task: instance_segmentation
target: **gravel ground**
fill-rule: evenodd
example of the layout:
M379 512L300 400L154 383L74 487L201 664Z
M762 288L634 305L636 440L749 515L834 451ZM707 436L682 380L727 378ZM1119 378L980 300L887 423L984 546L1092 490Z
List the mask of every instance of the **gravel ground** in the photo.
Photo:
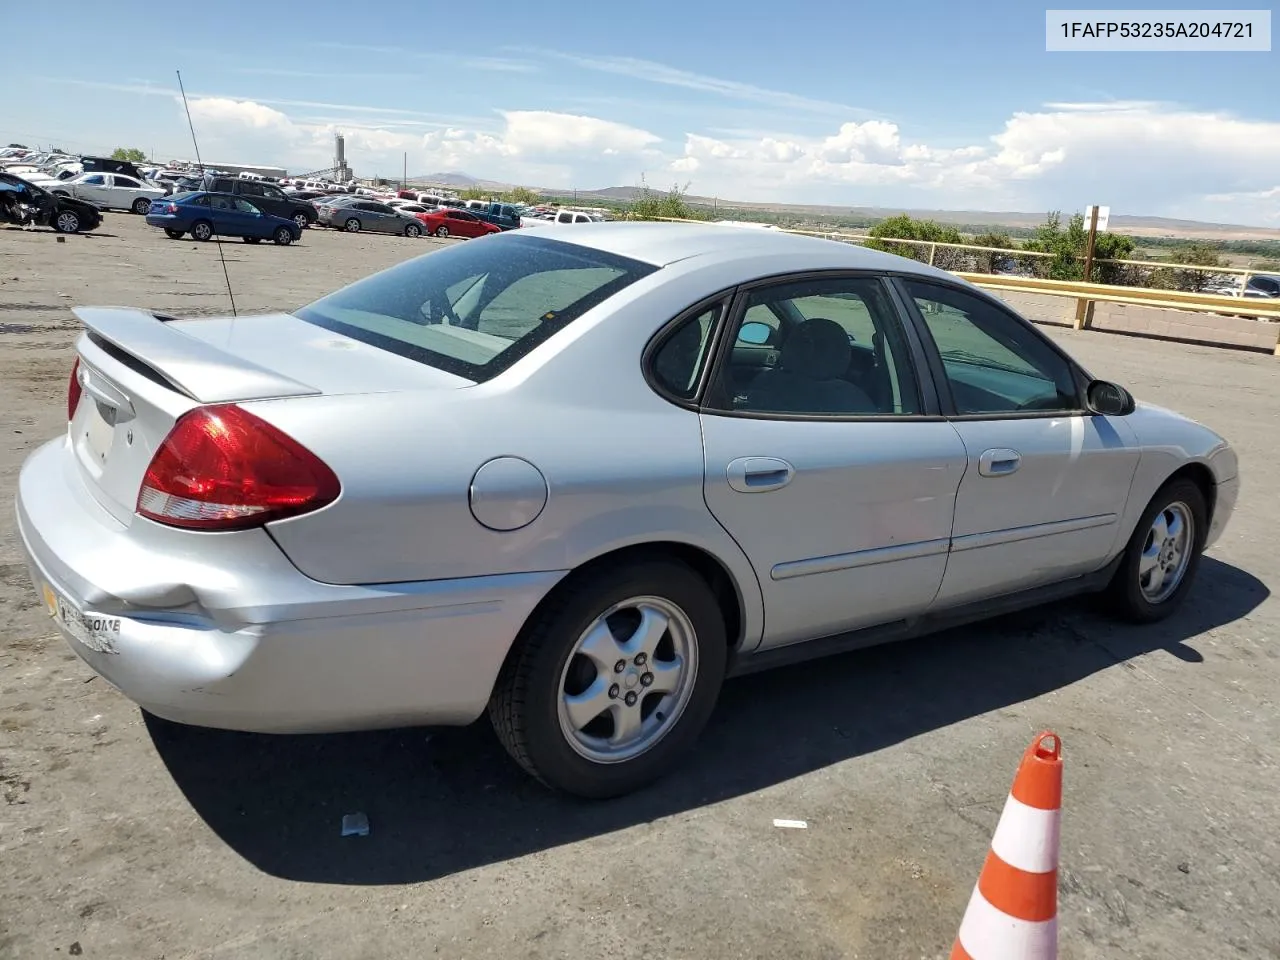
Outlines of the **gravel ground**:
M1063 605L967 629L731 682L692 762L658 788L611 804L591 805L554 798L516 772L483 724L465 730L274 738L181 727L146 717L88 670L51 631L22 566L9 511L0 524L0 956L124 958L538 958L927 958L947 955L1021 752L1037 730L1051 727L1064 738L1066 769L1060 908L1061 958L1280 957L1277 660L1276 530L1280 509L1264 478L1280 476L1280 359L1091 333L1053 332L1096 372L1210 424L1238 445L1246 483L1233 525L1206 561L1185 609L1173 622L1142 629L1116 626L1082 605ZM226 291L216 245L169 241L132 216L110 215L100 234L57 240L53 234L0 228L0 491L9 498L23 457L62 428L76 304L137 304L185 315L226 313ZM240 311L293 308L336 286L435 246L435 241L311 231L294 247L224 245ZM343 813L367 813L368 837L340 838ZM775 829L773 818L806 819L807 830Z

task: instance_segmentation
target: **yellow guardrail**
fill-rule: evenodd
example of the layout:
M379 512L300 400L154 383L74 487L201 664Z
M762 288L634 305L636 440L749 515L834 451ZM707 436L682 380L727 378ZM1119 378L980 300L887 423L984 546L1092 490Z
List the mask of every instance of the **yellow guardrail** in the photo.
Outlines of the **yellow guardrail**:
M1159 308L1231 315L1245 314L1280 321L1280 301L1161 289L1118 286L1089 282L1053 280L957 271L953 274L986 289L1070 297L1082 300L1121 303Z

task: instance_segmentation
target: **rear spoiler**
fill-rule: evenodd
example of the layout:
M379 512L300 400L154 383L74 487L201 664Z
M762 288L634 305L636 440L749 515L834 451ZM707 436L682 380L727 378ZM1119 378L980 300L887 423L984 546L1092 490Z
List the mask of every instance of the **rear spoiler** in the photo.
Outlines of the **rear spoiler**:
M204 341L183 333L179 327L168 322L172 319L139 309L118 307L81 307L72 309L73 314L86 326L89 336L110 353L123 353L125 357L116 357L132 366L142 363L154 375L176 390L201 403L216 403L284 397L319 395L321 391L238 357Z

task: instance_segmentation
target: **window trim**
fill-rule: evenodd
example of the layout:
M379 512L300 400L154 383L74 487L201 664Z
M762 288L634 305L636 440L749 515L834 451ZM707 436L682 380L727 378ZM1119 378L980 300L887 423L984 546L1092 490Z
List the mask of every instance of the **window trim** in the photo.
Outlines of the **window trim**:
M921 410L919 414L870 414L765 412L727 409L709 405L707 395L731 359L733 342L727 332L720 337L709 376L700 394L700 414L764 421L843 422L889 422L893 423L934 422L945 419L918 332L903 314L886 273L879 270L833 269L792 272L757 278L739 285L735 290L733 302L722 323L725 332L737 329L746 311L751 292L762 287L777 286L814 281L837 281L843 279L859 279L877 281L885 292L890 309L890 321L898 324L907 348L903 361L911 366Z
M1065 417L1093 416L1085 401L1088 383L1094 378L1058 344L997 297L968 285L929 275L900 272L888 278L911 322L925 346L929 370L946 419L964 422L1024 419L1061 419ZM982 301L1020 326L1066 364L1074 385L1077 410L1039 410L962 413L957 408L942 358L923 315L903 281L914 281L939 286Z
M641 372L646 383L652 391L664 400L676 406L696 413L701 410L704 394L711 381L711 374L716 362L720 340L727 328L727 319L733 311L735 288L730 287L700 301L682 311L662 325L650 338L641 353ZM707 361L703 366L696 389L692 397L686 398L675 395L661 384L654 369L654 358L683 325L716 306L720 306L721 310L709 337Z

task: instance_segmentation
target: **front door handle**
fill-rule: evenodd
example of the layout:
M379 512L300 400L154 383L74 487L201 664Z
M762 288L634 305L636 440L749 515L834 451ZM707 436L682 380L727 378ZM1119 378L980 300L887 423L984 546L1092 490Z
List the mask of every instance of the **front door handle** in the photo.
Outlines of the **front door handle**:
M982 476L991 477L997 477L1006 476L1016 472L1020 468L1022 456L1015 450L1004 448L986 450L979 459L979 472Z
M794 467L785 460L768 457L743 457L731 461L726 468L726 475L729 485L738 492L749 493L769 492L785 486L793 479L795 472Z

